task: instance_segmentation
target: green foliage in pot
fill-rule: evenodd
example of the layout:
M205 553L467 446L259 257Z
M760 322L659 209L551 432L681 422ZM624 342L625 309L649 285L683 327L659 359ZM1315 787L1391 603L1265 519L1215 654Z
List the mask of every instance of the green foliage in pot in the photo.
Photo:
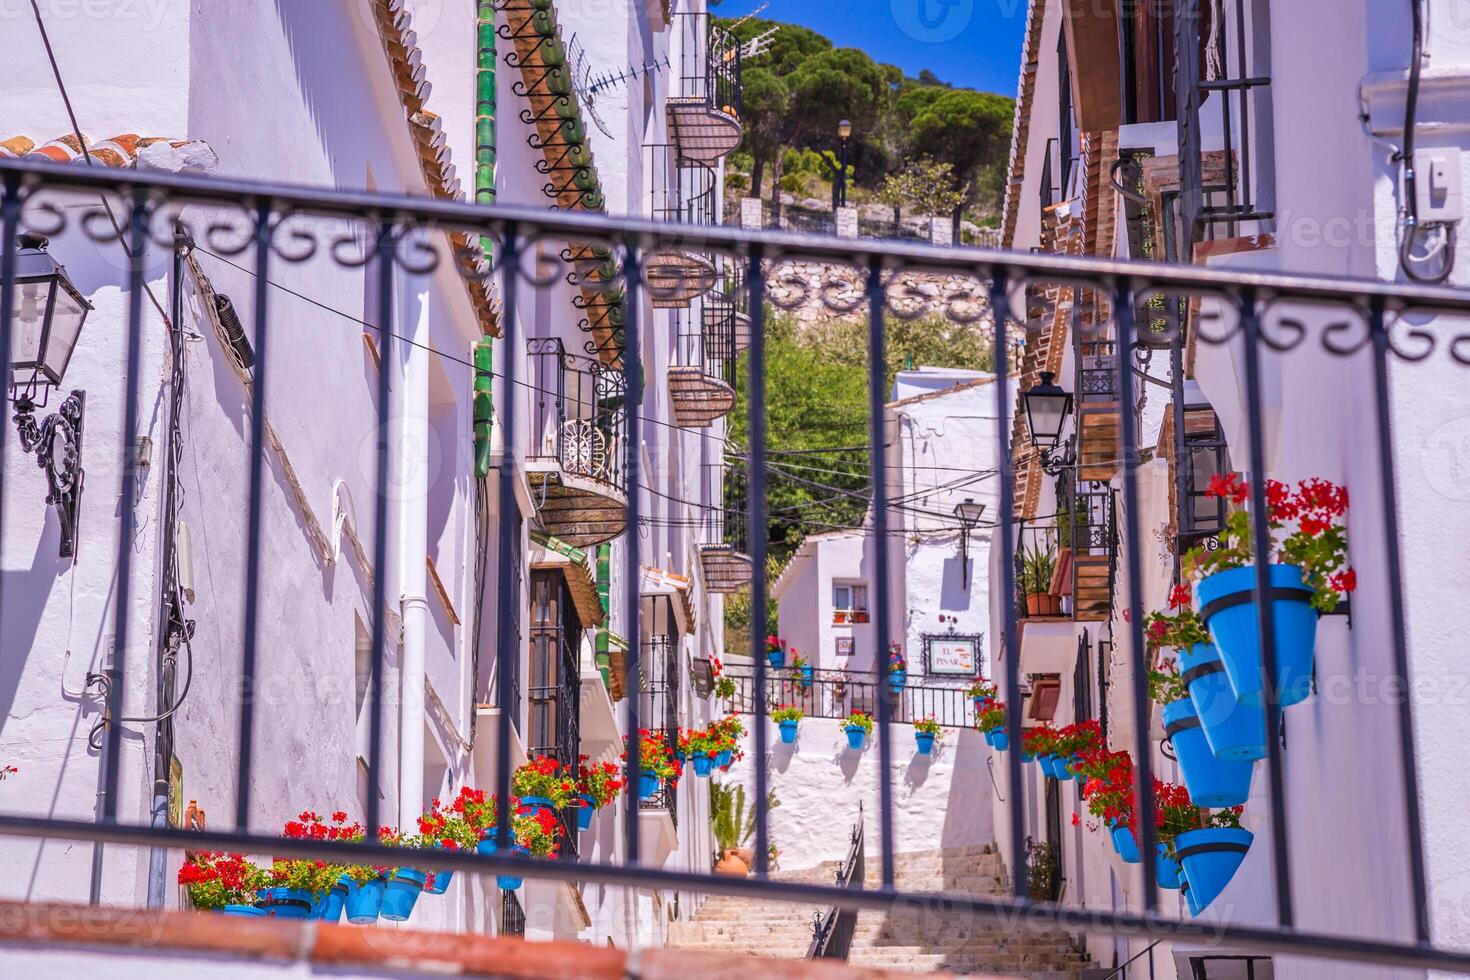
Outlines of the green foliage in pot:
M1054 549L1049 546L1043 549L1039 544L1022 550L1022 572L1021 579L1023 591L1028 595L1049 593L1055 569L1056 554Z
M722 851L740 847L748 841L754 831L756 812L754 808L746 812L746 794L744 785L734 785L712 781L710 785L711 827L718 849ZM767 813L779 807L780 803L774 792L769 792L766 801Z

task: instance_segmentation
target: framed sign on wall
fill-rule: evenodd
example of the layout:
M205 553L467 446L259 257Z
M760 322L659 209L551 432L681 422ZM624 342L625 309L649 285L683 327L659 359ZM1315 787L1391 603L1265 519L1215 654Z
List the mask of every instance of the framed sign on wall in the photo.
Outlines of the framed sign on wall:
M961 634L952 632L943 634L922 634L925 660L925 673L932 675L974 677L983 675L983 634Z
M837 656L846 657L851 657L855 651L855 642L853 637L835 637L835 651Z

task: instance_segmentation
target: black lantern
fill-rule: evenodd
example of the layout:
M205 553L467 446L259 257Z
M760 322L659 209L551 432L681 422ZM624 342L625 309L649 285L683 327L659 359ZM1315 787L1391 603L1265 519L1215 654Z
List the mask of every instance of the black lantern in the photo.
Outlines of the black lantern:
M1072 395L1054 383L1054 372L1042 372L1039 384L1023 393L1029 433L1032 443L1040 449L1047 450L1057 447L1063 427L1072 407Z
M954 507L954 513L961 523L960 548L960 558L962 578L962 588L968 589L968 543L970 531L978 524L986 505L974 502L973 498L968 497Z
M15 400L32 399L40 385L59 386L76 345L84 322L92 307L81 295L66 275L64 268L47 253L48 240L42 236L26 234L17 238L16 272L12 306L12 333L11 337L12 393Z
M14 404L14 417L23 451L34 454L48 481L47 503L57 507L61 533L60 557L75 557L77 521L84 477L81 459L85 392L74 389L53 413L38 421L35 416L38 395L43 406L51 388L59 386L75 349L84 321L92 308L67 277L64 268L46 252L48 241L42 236L26 234L18 237L11 321L11 393Z
M841 119L838 124L838 135L840 142L840 155L836 186L835 190L837 199L836 206L845 207L847 202L846 186L848 151L848 143L852 130L852 123L846 119Z

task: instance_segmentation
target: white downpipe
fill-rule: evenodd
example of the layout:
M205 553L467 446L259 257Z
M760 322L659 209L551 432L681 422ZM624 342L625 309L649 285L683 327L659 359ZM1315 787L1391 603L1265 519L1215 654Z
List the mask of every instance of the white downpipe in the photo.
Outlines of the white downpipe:
M421 813L424 795L425 653L428 610L427 593L427 506L429 491L429 377L428 364L429 328L428 293L418 294L419 317L404 362L400 405L401 425L398 449L401 462L399 489L401 611L403 626L403 654L400 684L399 826L412 832Z

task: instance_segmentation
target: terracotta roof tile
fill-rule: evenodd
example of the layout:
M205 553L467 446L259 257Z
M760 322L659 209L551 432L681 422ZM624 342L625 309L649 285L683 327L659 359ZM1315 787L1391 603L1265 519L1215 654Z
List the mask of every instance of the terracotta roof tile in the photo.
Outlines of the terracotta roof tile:
M76 133L68 133L41 144L28 134L18 134L0 141L0 158L47 160L64 164L85 164L88 158L95 164L109 167L150 169L177 172L184 171L211 174L218 168L218 157L206 141L161 137L142 137L134 133L117 134L101 141L85 135L86 157Z
M1008 181L1002 213L1002 247L1012 248L1024 179L1024 166L1029 134L1031 106L1034 94L1046 0L1029 0L1024 47L1019 79L1008 168Z

